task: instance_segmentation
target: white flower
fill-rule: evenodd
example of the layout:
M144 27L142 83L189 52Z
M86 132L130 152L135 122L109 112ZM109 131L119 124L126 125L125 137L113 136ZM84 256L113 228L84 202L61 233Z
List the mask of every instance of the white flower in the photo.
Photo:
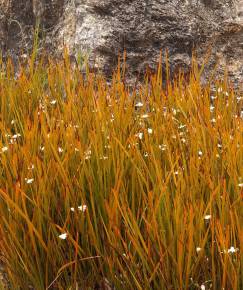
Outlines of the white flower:
M161 144L163 145L159 145L159 149L163 151L165 151L167 146L166 144Z
M172 112L174 116L175 115L177 114L177 110L174 108L172 108Z
M40 151L44 151L45 147L44 146L40 146Z
M243 183L239 183L238 185L241 189L243 187Z
M75 147L75 149L74 147L75 152L79 152L79 149Z
M204 218L206 220L210 220L211 219L211 215L205 215Z
M25 178L26 183L29 184L33 183L34 179L35 178L31 178L29 179Z
M18 139L16 138L21 137L21 134L18 133L14 135L10 138L14 139Z
M62 233L64 234L59 235L59 238L63 240L65 240L67 237L67 233Z
M58 147L58 152L61 153L64 151L61 147Z
M35 168L34 164L30 164L32 165L28 166L28 170L33 170Z
M204 284L202 284L200 288L201 290L205 290L206 288Z
M5 146L4 147L3 146L1 150L3 154L5 152L8 151L8 148L9 147Z
M87 205L80 205L79 207L78 205L78 210L83 211L81 212L85 212L87 209Z
M218 90L219 93L223 91L223 88L221 87L219 87Z
M144 133L140 132L135 135L135 136L139 138L140 140L143 139L143 134Z
M140 116L142 117L141 118L145 119L149 117L149 115L148 114L144 114Z
M201 248L200 247L196 247L196 251L197 253L201 251Z
M215 108L213 105L210 105L210 112L213 112Z
M200 149L198 152L199 157L200 156L204 155L203 154L203 153Z
M153 133L153 129L149 128L147 129L148 133L148 134L152 134Z
M180 124L178 127L178 129L182 129L186 127L186 125Z
M115 119L113 112L111 115L110 121L113 122Z
M57 100L54 99L51 101L50 102L51 105L55 105L57 101Z
M238 248L234 248L232 245L228 250L227 252L230 253L236 253L239 249Z
M73 213L75 211L74 207L71 207L70 209Z
M85 160L87 160L91 158L92 151L91 150L87 150L84 154L85 154Z
M143 107L143 103L141 102L139 102L135 104L135 107Z
M243 100L243 97L237 96L239 97L236 97L237 102L239 102L242 98Z
M108 158L108 156L104 156L100 157L100 160L107 160Z

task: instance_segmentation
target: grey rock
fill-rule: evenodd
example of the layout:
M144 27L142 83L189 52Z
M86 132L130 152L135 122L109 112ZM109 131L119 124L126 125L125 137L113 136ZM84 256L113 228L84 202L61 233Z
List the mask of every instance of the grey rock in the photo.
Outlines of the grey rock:
M172 72L176 72L181 68L186 71L190 68L192 51L196 50L198 59L201 64L206 55L210 50L211 54L205 71L211 70L217 62L219 74L223 74L225 65L233 82L239 86L243 80L243 0L237 0L51 0L0 0L0 43L4 51L12 51L15 56L25 45L30 43L36 19L39 17L43 31L41 37L45 38L45 44L51 52L61 54L64 46L68 47L71 55L76 56L81 53L88 56L91 64L95 68L101 68L109 77L117 64L118 55L126 51L126 61L130 79L144 72L146 68L155 69L161 50L167 49Z

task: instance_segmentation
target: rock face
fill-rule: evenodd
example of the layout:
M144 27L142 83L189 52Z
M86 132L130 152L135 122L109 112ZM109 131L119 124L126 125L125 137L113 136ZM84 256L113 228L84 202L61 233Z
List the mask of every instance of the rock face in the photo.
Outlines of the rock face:
M88 55L92 65L101 68L108 76L117 65L117 56L126 49L127 55L127 66L130 73L130 77L135 76L144 71L146 67L155 68L161 49L168 49L172 71L176 72L180 67L186 70L190 67L191 57L193 49L197 50L198 57L201 62L204 54L210 50L212 54L207 68L212 68L215 63L219 63L219 73L227 65L229 70L229 74L234 82L238 84L243 81L243 0L98 0L0 0L0 43L4 52L12 50L15 55L31 38L36 20L39 18L43 32L42 37L45 37L47 46L50 50L61 53L64 45L68 46L70 53L74 55L81 54Z

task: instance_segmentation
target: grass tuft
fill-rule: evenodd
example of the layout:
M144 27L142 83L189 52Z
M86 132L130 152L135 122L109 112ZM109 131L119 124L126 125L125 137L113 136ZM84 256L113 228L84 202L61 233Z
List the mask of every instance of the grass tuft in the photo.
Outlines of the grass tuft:
M52 289L93 289L98 286L102 289L195 289L230 289L239 290L243 288L243 209L242 205L243 189L243 149L242 96L231 88L226 78L221 81L212 80L205 87L200 84L200 71L194 62L189 78L185 79L181 72L173 82L162 75L160 64L156 74L146 77L143 85L134 89L126 85L122 69L115 72L110 86L102 75L95 75L88 71L85 75L71 66L67 55L61 62L37 60L35 52L25 66L20 64L17 74L10 59L6 64L0 63L0 254L11 288L18 290L32 287L37 290Z

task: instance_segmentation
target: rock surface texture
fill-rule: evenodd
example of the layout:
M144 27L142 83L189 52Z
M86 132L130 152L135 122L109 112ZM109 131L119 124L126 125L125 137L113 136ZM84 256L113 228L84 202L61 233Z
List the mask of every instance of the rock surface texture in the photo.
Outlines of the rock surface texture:
M15 55L31 41L31 37L37 19L39 19L43 32L40 36L46 39L45 43L50 51L61 53L65 44L72 55L83 54L88 55L92 65L101 68L109 76L117 63L117 56L126 48L127 56L127 66L131 77L135 76L144 71L146 67L155 68L161 49L168 49L172 71L176 72L180 68L187 70L190 66L192 51L196 49L199 60L202 61L204 54L210 51L211 55L207 69L211 68L218 62L218 71L223 73L225 65L228 65L229 74L234 83L240 84L243 80L243 0L0 0L0 43L2 50Z

